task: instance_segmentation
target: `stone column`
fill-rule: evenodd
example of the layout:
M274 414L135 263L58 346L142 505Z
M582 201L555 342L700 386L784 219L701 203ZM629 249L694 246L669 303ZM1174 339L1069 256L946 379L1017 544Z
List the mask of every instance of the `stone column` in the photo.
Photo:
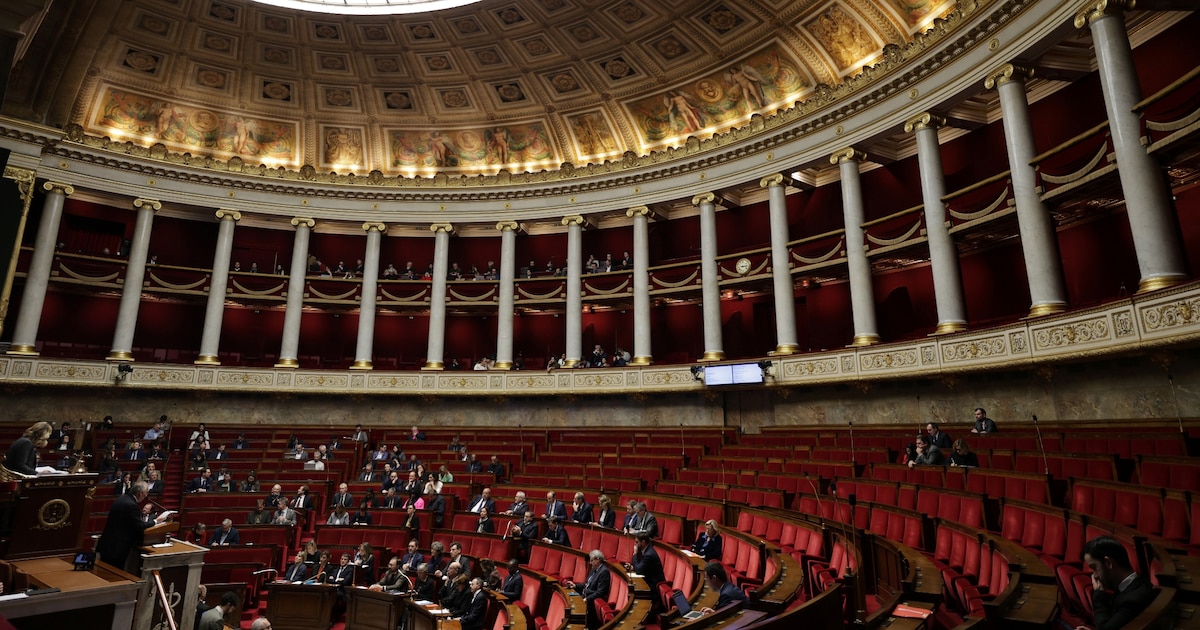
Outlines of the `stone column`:
M649 249L648 234L649 208L645 206L638 206L627 210L626 214L633 219L634 252L633 286L634 296L634 350L630 365L644 366L652 364L651 343L650 298L648 267Z
M704 352L700 362L717 361L724 359L722 332L722 318L718 269L717 268L718 247L716 225L715 195L711 191L694 196L691 204L699 206L700 216L701 272L703 318Z
M946 120L927 111L912 118L905 123L904 131L915 133L922 188L927 240L930 253L931 268L938 319L938 323L935 334L943 334L965 330L967 327L960 269L957 250L946 223L946 208L942 198L946 193L937 130Z
M515 268L515 245L516 235L519 225L513 221L498 222L495 228L501 232L501 255L498 306L497 348L495 369L510 370L513 365L514 314Z
M33 251L23 290L21 305L16 320L13 339L8 354L36 356L36 340L45 296L48 286L65 199L75 191L71 185L47 181L41 186L47 191Z
M296 230L294 240L286 299L286 309L280 355L275 367L280 368L298 368L298 349L304 293L306 282L308 247L311 231L315 226L315 222L312 218L296 217L290 221Z
M830 158L830 162L839 166L841 183L848 276L850 284L852 315L854 330L851 346L866 346L879 343L871 270L866 254L865 232L862 226L865 214L860 177L860 162L866 159L865 154L849 147L834 153Z
M430 228L435 234L434 270L431 287L429 332L426 365L421 369L428 370L444 370L444 350L446 315L447 276L449 269L449 238L455 228L451 223L432 224Z
M768 189L771 235L771 259L775 313L777 333L777 346L772 354L787 355L796 353L799 349L796 326L794 289L790 271L791 266L788 245L789 237L785 186L790 185L792 180L781 174L773 174L761 179L760 186Z
M227 289L235 223L242 217L239 211L221 209L216 212L216 216L220 222L218 236L211 275L199 356L194 363L198 365L221 365L218 356L223 319L224 305Z
M1138 114L1132 110L1141 99L1140 87L1123 16L1127 4L1132 9L1133 0L1094 0L1075 17L1075 27L1090 26L1105 105L1117 160L1118 170L1140 274L1138 292L1143 293L1179 284L1187 279L1186 266L1165 176L1156 159L1148 154L1141 141L1142 132Z
M1052 217L1040 197L1034 168L1030 163L1037 154L1030 118L1024 80L1033 75L1032 71L1012 64L1006 64L986 78L985 87L997 89L1001 106L1014 199L1016 207L1021 241L1031 297L1030 317L1038 317L1062 312L1066 308L1067 299L1059 249Z
M565 317L566 334L564 367L574 367L582 358L582 291L581 280L583 260L582 255L582 231L585 220L579 214L562 218L562 224L568 226L567 275Z
M350 368L356 370L372 370L373 339L376 311L377 289L381 240L386 228L385 224L378 222L367 222L361 225L367 233L366 251L364 258L364 270L362 282L358 333L356 345L355 360Z
M132 346L136 328L154 214L163 206L156 200L139 198L133 201L137 214L131 248L128 257L112 347L106 359L114 361L133 361Z

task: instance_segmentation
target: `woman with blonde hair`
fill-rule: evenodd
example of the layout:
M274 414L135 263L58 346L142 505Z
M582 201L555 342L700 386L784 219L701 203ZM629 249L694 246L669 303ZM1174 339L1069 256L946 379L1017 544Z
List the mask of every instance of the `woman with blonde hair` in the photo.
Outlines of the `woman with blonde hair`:
M979 467L978 457L975 453L971 451L965 440L959 438L953 444L953 449L950 458L950 466L959 467Z
M46 447L53 428L48 422L37 422L27 429L8 449L3 465L7 470L25 475L35 475L37 464L37 449Z

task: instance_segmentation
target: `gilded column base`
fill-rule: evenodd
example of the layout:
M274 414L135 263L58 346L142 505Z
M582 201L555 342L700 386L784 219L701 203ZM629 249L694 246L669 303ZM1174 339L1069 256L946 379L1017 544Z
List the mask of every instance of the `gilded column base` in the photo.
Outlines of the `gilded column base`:
M1136 294L1142 294L1178 285L1186 281L1186 276L1180 274L1176 275L1167 275L1144 278L1139 282L1138 288Z
M1032 305L1027 318L1035 318L1058 314L1066 311L1066 304L1062 302L1051 302Z
M649 356L636 356L632 358L629 364L633 366L648 366L652 364L653 359Z
M800 350L799 345L790 343L788 344L779 344L774 351L770 352L769 355L789 355L798 353Z
M967 330L967 326L966 322L960 321L945 321L939 323L934 331L933 335L941 335L959 332Z
M441 361L429 361L420 369L423 371L440 371L444 370L444 363Z
M299 368L298 360L295 358L281 358L275 365L274 367L279 368Z
M581 359L565 359L563 363L563 368L574 368L580 363Z
M114 361L130 362L134 361L133 355L127 351L123 351L111 350L105 360Z
M701 362L706 362L719 361L725 359L725 353L722 351L706 351L698 361Z
M200 355L194 362L195 365L217 366L221 365L219 358L217 356L207 355Z
M881 340L880 336L876 334L859 334L854 336L850 345L852 347L864 347L879 344Z
M368 360L356 360L350 367L349 369L354 370L372 370L373 366L372 362Z
M11 345L6 354L10 355L29 356L38 356L39 354L34 346L28 345Z
M512 370L513 366L513 362L509 361L497 361L491 369L494 370L501 370L505 371Z

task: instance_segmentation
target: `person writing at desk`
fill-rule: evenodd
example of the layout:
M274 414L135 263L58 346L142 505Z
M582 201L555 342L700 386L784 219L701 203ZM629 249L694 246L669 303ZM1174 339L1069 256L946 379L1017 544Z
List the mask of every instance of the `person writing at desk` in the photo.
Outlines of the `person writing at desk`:
M38 422L24 431L21 437L14 441L7 451L6 458L1 466L10 471L26 475L36 475L37 457L36 449L43 448L47 446L53 427L47 422Z
M143 482L135 482L129 492L117 498L109 512L104 529L96 547L100 559L109 564L132 573L137 573L137 556L130 553L135 549L143 545L145 529L166 521L171 512L164 512L149 523L143 522L139 504L146 500L148 493L148 486Z
M708 520L705 524L705 531L696 540L691 549L693 553L701 556L707 561L720 561L723 553L723 541L715 520Z
M749 602L745 592L729 581L725 568L718 562L708 562L704 569L705 577L710 588L719 593L718 599L715 608L704 607L700 610L705 614L710 614L727 606L737 603L744 606Z

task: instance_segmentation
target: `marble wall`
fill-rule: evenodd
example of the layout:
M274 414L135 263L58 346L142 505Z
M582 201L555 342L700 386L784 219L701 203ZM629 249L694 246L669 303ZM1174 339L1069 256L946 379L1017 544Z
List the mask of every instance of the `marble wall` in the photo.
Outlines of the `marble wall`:
M1180 349L1146 355L1018 370L979 372L933 378L859 382L855 384L781 388L740 392L702 392L597 396L469 397L322 396L315 395L148 391L115 388L7 386L5 421L27 423L43 419L51 421L97 419L109 413L120 423L146 424L164 413L184 424L262 426L277 423L322 426L345 426L360 422L372 426L575 427L630 427L735 426L752 433L769 426L808 425L846 426L851 420L858 426L936 421L950 425L969 423L975 406L983 406L1000 425L1028 424L1033 413L1043 422L1096 421L1174 421L1177 416L1200 419L1200 350ZM1174 377L1174 388L1167 382L1168 373Z

